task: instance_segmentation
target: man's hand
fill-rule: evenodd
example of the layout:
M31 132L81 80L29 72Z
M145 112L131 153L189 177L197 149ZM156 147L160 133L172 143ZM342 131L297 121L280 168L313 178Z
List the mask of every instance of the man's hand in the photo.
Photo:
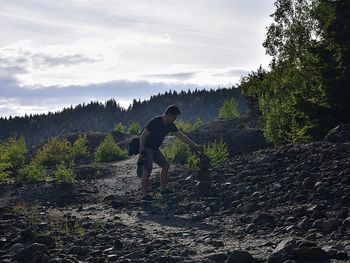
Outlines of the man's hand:
M144 150L142 150L139 155L138 161L137 163L138 165L142 165L147 162L147 152Z

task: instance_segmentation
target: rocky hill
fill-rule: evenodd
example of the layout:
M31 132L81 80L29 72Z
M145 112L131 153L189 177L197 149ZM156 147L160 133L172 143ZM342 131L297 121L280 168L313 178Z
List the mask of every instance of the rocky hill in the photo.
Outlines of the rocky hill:
M220 121L208 125L188 136L200 142L222 138L229 144L230 157L225 164L219 167L209 167L203 162L199 171L190 171L178 164L172 164L169 174L171 195L159 195L159 168L155 165L151 176L150 187L155 200L150 203L140 202L140 181L136 175L136 155L122 161L100 165L82 164L76 166L78 181L74 187L63 187L48 183L0 186L0 262L207 262L261 262L278 263L309 262L349 262L350 242L350 153L349 126L343 125L335 129L323 140L310 143L291 144L275 147L261 141L261 131L239 129L232 123Z

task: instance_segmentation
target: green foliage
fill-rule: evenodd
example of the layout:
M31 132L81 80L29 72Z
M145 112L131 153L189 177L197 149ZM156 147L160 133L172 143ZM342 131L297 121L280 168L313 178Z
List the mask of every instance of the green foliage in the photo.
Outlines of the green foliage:
M23 135L19 138L11 137L4 142L0 144L0 183L7 183L11 181L11 176L13 172L23 167L25 160L25 155L27 151L25 141Z
M137 135L139 134L141 130L140 126L137 122L133 122L130 126L128 130L128 133L133 135Z
M197 117L195 123L193 124L184 121L180 119L177 119L174 123L181 132L190 132L199 128L204 124L200 117Z
M225 99L222 105L219 109L219 118L229 120L237 118L239 115L238 110L238 106L237 102L235 98Z
M6 147L2 144L0 144L0 153L1 151L0 158L0 183L5 183L9 182L11 173L10 169L12 166L9 160L7 151Z
M188 157L187 158L187 162L186 164L189 170L193 171L198 170L199 159L198 155L197 155L194 153L189 153Z
M204 146L204 153L210 160L210 165L215 166L221 165L222 164L227 160L228 156L228 149L227 145L221 138L219 142L215 141Z
M168 146L163 149L164 154L166 157L168 159L174 162L182 164L186 164L188 156L189 156L190 152L190 147L177 138L175 138Z
M123 123L119 122L120 123L116 124L113 130L113 131L121 133L125 133L125 125L124 127Z
M242 76L241 78L239 87L243 94L245 95L247 104L247 116L254 118L260 117L262 115L261 111L259 107L259 98L263 93L265 90L264 85L263 87L262 82L267 75L267 71L265 70L260 66L258 70L257 71L253 71L245 76Z
M182 132L188 132L192 131L193 128L192 127L191 123L186 122L180 119L178 120L177 118L174 123L178 129L179 130Z
M176 137L169 145L163 149L164 154L167 158L173 162L183 164L187 166L191 170L197 170L198 168L199 158L197 154L191 151L190 147L177 138ZM215 166L223 164L228 158L228 149L226 143L221 139L219 142L215 141L204 146L204 154L208 156L211 165Z
M84 134L85 135L79 134L78 138L75 140L71 149L71 156L73 160L78 160L76 159L87 157L88 155L87 140L87 136L88 135Z
M31 163L25 166L19 170L18 175L18 180L22 182L27 183L42 181L48 179L48 175L45 167L42 165L32 162Z
M272 16L274 21L268 29L266 40L263 44L267 53L273 57L271 64L271 71L267 72L261 69L243 78L240 87L244 95L248 96L254 107L258 106L263 116L264 132L267 141L277 144L283 144L291 142L304 142L322 139L330 129L340 123L350 123L350 117L350 90L347 85L350 81L350 26L350 1L343 1L309 0L305 1L293 0L275 0L276 10Z
M198 118L197 116L196 121L193 125L192 128L194 130L196 130L202 127L204 123L199 116Z
M114 140L111 134L108 134L96 149L95 154L95 161L98 162L111 162L124 159L128 156L128 151L125 149L119 147Z
M71 158L71 144L68 140L64 139L60 139L56 137L52 137L48 141L43 147L36 155L33 161L39 164L46 165L57 165L57 164L62 162L62 161L66 162L70 160Z
M56 165L62 162L67 163L72 160L74 161L88 156L87 139L87 134L79 134L78 138L73 142L73 146L67 139L59 139L58 137L54 137L50 138L46 144L37 152L32 161L38 165L46 165L44 166Z
M73 163L71 162L69 166L67 168L63 162L61 163L56 165L56 170L55 174L56 182L59 184L66 184L71 185L75 183L75 178L76 176L73 170Z
M25 155L27 152L25 141L23 136L22 135L19 139L13 138L15 137L10 137L4 144L5 149L7 157L7 158L11 164L11 165L14 169L18 169L22 167L24 165L25 159Z
M0 160L0 183L6 183L10 182L10 172L8 171L10 167L11 167L9 163L3 162Z

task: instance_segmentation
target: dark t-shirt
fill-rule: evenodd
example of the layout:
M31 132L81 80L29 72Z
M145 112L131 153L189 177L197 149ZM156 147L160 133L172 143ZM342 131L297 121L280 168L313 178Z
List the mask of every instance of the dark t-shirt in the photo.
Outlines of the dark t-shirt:
M150 133L146 138L145 147L157 150L159 148L163 141L165 136L170 132L176 132L179 130L178 129L174 123L170 123L167 125L165 125L162 119L162 114L151 119L148 123L146 127L150 132Z

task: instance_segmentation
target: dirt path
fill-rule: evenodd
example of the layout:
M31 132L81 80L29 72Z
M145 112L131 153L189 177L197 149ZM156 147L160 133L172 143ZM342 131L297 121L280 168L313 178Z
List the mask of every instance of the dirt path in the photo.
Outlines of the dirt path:
M164 197L159 194L159 176L161 168L154 164L154 168L151 175L150 184L150 190L156 200L151 203L142 203L139 201L140 197L140 180L136 175L136 169L135 165L137 157L136 156L111 164L113 171L112 176L94 181L98 193L100 202L83 204L81 205L77 204L64 207L51 209L49 213L67 217L76 217L83 221L88 220L105 224L118 222L120 224L125 225L128 230L129 236L123 240L127 243L131 243L136 242L138 246L149 243L156 247L160 243L164 254L179 254L195 260L201 261L205 258L210 257L216 258L224 255L226 250L240 249L243 245L242 241L237 240L234 236L224 236L225 228L220 224L221 216L211 218L204 222L196 219L190 212L177 215L176 205L181 206L181 200L175 202L171 196ZM170 179L169 188L175 191L172 187L172 181L176 180L180 172L184 172L182 168L172 167L169 172ZM243 242L249 245L248 239Z

